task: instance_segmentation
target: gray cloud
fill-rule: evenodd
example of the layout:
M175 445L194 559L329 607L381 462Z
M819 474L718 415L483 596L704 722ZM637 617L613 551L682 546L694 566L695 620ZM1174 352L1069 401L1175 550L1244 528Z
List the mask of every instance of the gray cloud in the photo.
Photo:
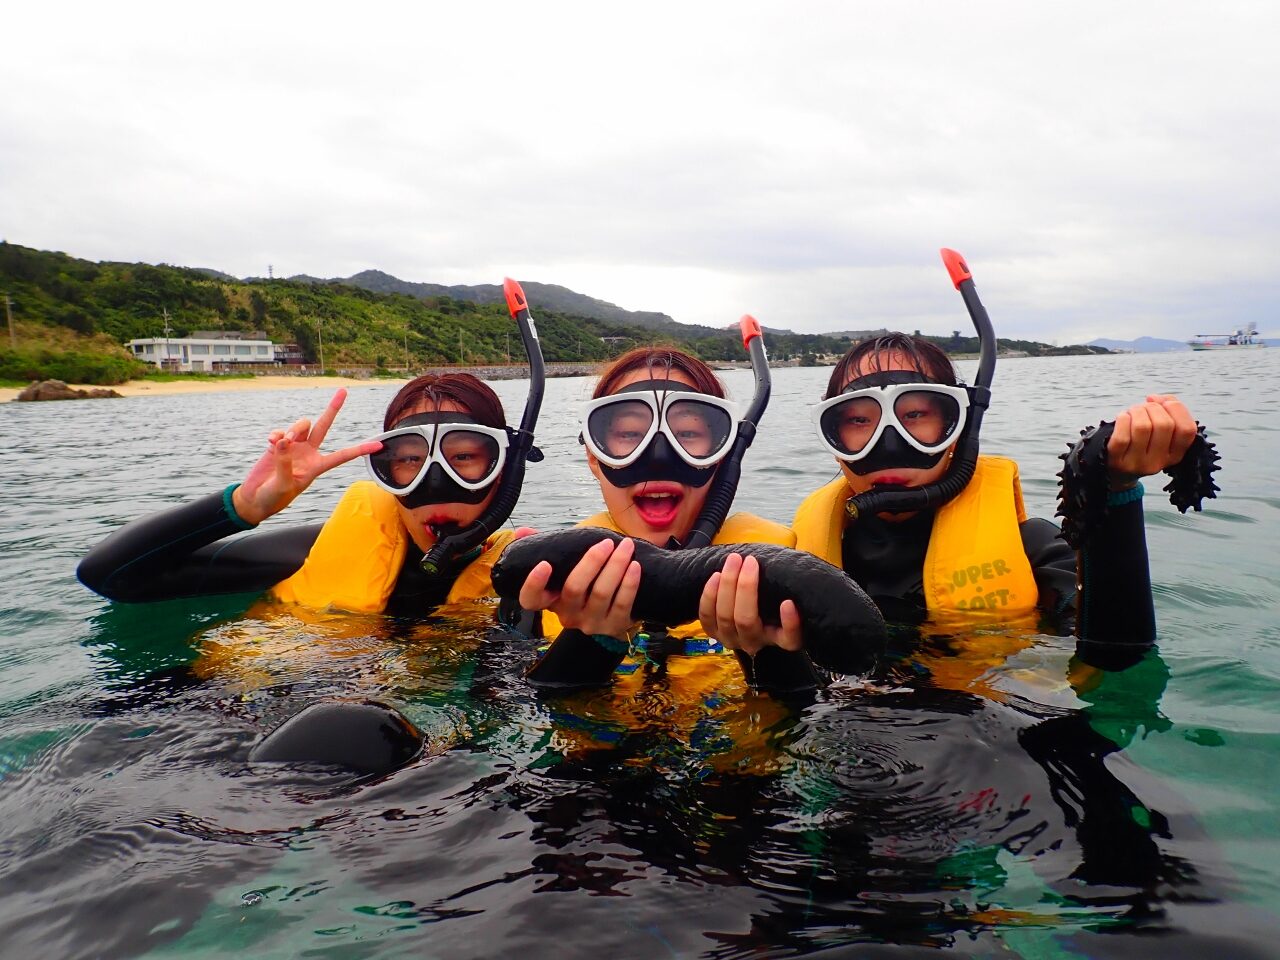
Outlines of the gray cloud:
M294 11L234 4L205 9L131 5L125 12L88 4L15 12L0 78L0 231L8 240L96 259L136 259L217 267L234 273L343 275L373 266L414 281L488 282L510 271L690 322L725 323L747 309L775 324L808 330L893 325L941 332L966 325L935 253L944 244L967 254L1002 335L1064 340L1148 334L1178 337L1252 320L1275 332L1280 201L1273 180L1280 149L1274 45L1280 12L1266 2L1176 10L1158 4L1075 4L1068 10L1000 1L963 8L931 1L897 8L839 4L653 4L630 10L595 4L490 5L361 14L325 5Z

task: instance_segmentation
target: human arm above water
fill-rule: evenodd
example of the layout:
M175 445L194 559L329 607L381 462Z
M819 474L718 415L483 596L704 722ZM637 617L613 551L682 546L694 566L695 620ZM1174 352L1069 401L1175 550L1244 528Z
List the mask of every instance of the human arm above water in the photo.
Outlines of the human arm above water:
M1090 451L1087 434L1068 454L1062 476L1064 532L1078 547L1079 596L1076 623L1080 657L1099 666L1118 666L1122 660L1136 656L1156 642L1156 630L1147 551L1140 479L1184 462L1199 430L1187 408L1175 396L1154 394L1119 414L1102 453ZM1100 471L1105 464L1105 489Z
M94 546L77 567L77 577L85 586L108 599L125 602L143 602L217 594L262 592L296 572L302 565L322 525L318 523L260 532L221 543L223 539L252 528L227 507L231 496L229 489L131 522Z
M302 418L286 430L271 431L267 449L240 485L128 523L95 546L78 566L77 576L87 587L112 600L138 602L225 593L261 592L299 570L322 526L318 523L261 532L222 543L225 538L256 527L261 521L285 508L322 473L380 447L376 442L368 442L323 455L319 447L345 399L346 390L339 390L315 423Z

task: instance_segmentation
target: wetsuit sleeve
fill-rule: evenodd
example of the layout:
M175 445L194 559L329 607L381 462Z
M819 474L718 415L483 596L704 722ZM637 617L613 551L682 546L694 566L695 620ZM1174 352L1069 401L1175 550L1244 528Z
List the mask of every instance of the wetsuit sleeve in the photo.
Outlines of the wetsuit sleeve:
M1064 635L1073 632L1080 638L1079 654L1093 665L1118 668L1119 661L1140 653L1155 643L1155 625L1142 505L1139 500L1109 508L1106 521L1093 533L1078 556L1059 536L1059 528L1049 521L1035 518L1025 521L1020 528L1024 548L1033 569L1040 595L1039 606L1052 626Z
M594 637L572 628L564 628L526 675L529 682L538 688L569 689L607 684L626 655L628 643L620 638Z
M1123 661L1138 657L1155 643L1156 633L1142 503L1138 499L1108 509L1106 520L1089 538L1080 552L1079 563L1080 588L1077 619L1078 655L1091 665L1113 669L1119 668Z
M76 575L86 587L111 600L139 602L218 594L262 592L299 570L323 524L319 523L252 533L223 543L224 539L249 527L229 510L223 493L218 493L133 521L98 543L79 564Z
M1020 524L1020 533L1024 551L1030 563L1038 590L1038 606L1057 632L1068 635L1073 632L1076 600L1077 564L1076 554L1060 536L1060 529L1056 524L1041 518L1031 518Z
M742 669L744 676L753 689L775 695L808 693L828 685L832 679L832 674L815 665L804 650L788 651L775 646L766 646L758 651L754 657L735 650L735 655Z

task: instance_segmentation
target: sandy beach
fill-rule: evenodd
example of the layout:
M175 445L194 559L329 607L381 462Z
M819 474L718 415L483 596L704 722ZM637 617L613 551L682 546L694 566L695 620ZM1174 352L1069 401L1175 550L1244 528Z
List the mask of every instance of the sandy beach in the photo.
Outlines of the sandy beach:
M358 388L402 383L407 381L387 378L371 379L360 379L332 376L319 376L307 377L266 375L249 378L230 378L223 380L177 381L170 382L132 381L109 387L124 397L154 396L216 392L249 391L260 391L313 388L331 391L339 387ZM14 401L22 388L0 388L0 402ZM95 385L72 384L68 385L78 389L93 389Z

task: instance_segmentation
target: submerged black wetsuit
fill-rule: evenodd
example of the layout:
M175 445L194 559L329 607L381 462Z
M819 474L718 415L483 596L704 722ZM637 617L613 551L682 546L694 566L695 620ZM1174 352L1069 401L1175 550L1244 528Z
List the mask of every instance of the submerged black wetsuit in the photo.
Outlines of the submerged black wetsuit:
M259 531L236 516L220 492L131 522L96 545L77 567L77 576L84 585L110 600L140 602L233 593L261 593L299 571L324 524L314 523ZM385 610L392 615L420 614L443 603L453 583L450 579L429 577L419 569L422 551L410 541L403 566ZM232 535L251 530L255 531L226 541Z

